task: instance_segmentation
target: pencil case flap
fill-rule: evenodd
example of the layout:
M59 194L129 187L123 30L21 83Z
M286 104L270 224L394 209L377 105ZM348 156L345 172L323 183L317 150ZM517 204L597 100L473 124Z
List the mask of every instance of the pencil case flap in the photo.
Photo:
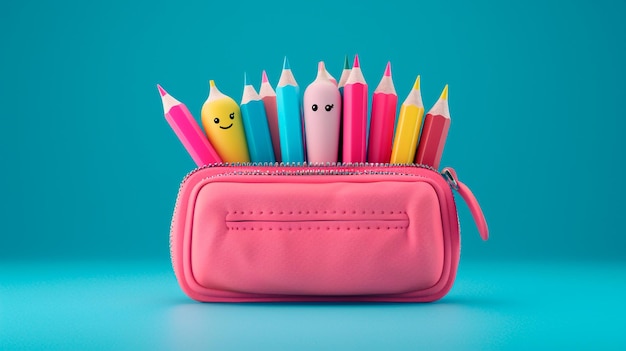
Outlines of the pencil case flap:
M181 186L172 223L171 240L173 265L180 285L191 298L201 301L432 301L444 296L452 286L459 258L459 228L456 208L450 185L437 171L418 167L328 166L281 167L271 166L218 166L203 168L186 177Z

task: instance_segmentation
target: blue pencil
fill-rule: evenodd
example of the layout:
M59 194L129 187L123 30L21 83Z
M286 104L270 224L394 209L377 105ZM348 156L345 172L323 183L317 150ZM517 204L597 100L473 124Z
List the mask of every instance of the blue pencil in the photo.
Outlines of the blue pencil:
M242 99L240 104L244 128L250 156L252 162L275 162L275 157L267 118L264 105L262 100L252 85L247 82L247 77L244 73L244 87Z
M286 163L300 162L304 162L304 146L303 141L301 107L300 91L289 65L287 58L285 57L283 68L279 81L276 88L276 98L282 161Z

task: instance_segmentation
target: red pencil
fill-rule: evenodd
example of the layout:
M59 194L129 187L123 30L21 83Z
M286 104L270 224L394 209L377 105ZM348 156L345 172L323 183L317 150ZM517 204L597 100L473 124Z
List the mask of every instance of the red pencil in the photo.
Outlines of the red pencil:
M450 124L450 117L448 101L448 85L446 85L439 99L425 117L415 160L415 163L432 166L433 168L438 169L445 144Z
M388 62L383 76L378 86L374 92L372 103L367 161L370 163L386 163L390 162L393 140L393 136L398 98L396 93L391 75L391 69L390 62Z
M276 93L270 84L265 69L262 72L262 82L260 87L259 94L264 104L269 126L276 161L280 163L281 159L280 139L277 112Z

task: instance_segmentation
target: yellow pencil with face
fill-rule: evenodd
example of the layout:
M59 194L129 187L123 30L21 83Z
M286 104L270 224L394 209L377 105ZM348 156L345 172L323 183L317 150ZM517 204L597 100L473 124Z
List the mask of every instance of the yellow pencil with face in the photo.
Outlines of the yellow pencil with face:
M239 105L233 99L219 91L213 80L210 80L210 88L209 95L202 107L201 114L202 123L209 140L216 150L222 160L229 163L242 162L250 162L249 154Z

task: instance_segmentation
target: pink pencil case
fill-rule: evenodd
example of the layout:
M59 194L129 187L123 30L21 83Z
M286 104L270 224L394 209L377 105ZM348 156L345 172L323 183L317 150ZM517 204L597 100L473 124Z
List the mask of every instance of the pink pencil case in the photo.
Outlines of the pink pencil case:
M171 225L171 256L176 277L183 291L193 299L205 302L349 301L429 302L442 298L452 287L458 266L460 250L460 230L453 190L457 190L468 206L484 241L488 239L488 229L480 207L470 190L456 178L455 171L448 167L441 173L428 167L416 165L341 164L337 165L230 165L220 164L198 168L186 176L181 184Z

